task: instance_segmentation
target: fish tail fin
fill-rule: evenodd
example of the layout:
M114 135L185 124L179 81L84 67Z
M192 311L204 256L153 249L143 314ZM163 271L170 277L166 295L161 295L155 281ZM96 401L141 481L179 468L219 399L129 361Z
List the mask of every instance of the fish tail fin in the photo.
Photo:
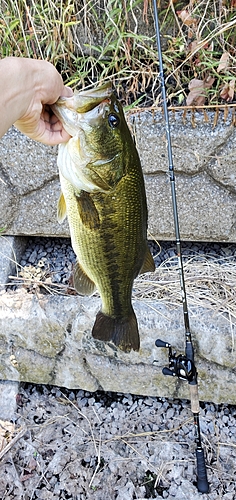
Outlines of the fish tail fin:
M104 341L111 341L118 347L122 350L129 353L131 349L138 351L140 346L140 342L137 321L133 308L130 314L127 318L113 317L109 316L99 311L96 317L92 332L92 336L96 339Z

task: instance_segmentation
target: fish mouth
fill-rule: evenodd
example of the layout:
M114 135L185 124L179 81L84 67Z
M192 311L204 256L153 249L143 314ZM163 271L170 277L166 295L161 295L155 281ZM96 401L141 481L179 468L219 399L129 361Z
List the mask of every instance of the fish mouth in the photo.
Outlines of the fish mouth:
M103 116L105 105L110 104L110 100L112 93L112 88L109 82L92 89L78 91L71 97L60 97L55 104L51 104L52 111L62 123L66 131L73 136L77 134L79 127L83 129L86 125L95 126L97 125L97 121Z
M101 119L105 118L107 112L109 112L111 100L107 98L101 102L90 110L84 113L79 113L67 107L61 107L56 104L51 106L54 113L59 118L63 125L66 131L73 137L81 131L88 132L94 127L100 126Z
M51 105L52 110L62 123L66 131L72 136L76 135L80 129L84 130L98 125L100 119L104 117L106 111L111 102L112 89L110 83L108 83L94 89L87 90L76 93L71 97L61 97L55 104Z
M71 97L60 97L56 103L57 106L61 106L76 112L79 113L83 113L87 112L91 110L98 105L104 100L110 97L112 93L112 86L109 82L97 87L86 90L79 91L79 92L75 91L74 95Z

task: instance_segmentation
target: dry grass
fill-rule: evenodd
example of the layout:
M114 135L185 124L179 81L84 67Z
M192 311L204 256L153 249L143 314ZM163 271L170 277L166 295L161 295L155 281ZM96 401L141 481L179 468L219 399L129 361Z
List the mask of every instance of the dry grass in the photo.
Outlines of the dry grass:
M236 263L234 257L214 258L208 255L196 256L184 259L184 272L188 305L202 307L213 310L215 315L221 314L226 316L231 323L236 323ZM170 308L174 308L182 304L182 298L179 279L179 273L178 266L175 259L168 259L161 264L153 274L140 276L135 283L134 298L143 300L154 299L164 304Z
M11 422L7 421L1 421L0 419L0 461L11 449L25 434L27 430L26 426L16 429L15 430L15 426L16 425Z

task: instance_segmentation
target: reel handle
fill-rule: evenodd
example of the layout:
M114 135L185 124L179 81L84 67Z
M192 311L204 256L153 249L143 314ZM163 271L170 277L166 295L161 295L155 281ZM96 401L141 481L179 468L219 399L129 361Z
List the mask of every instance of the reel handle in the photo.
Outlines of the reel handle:
M163 375L171 376L175 376L175 372L174 374L173 370L169 369L168 367L164 367L162 370Z
M170 344L166 342L161 340L162 339L157 339L155 342L156 347L166 348L170 348L171 346Z

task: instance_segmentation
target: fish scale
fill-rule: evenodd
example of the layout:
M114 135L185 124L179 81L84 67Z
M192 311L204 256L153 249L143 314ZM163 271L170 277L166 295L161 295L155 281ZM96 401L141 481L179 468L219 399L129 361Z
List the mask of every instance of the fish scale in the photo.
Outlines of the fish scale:
M134 200L134 195L133 182L131 182L131 195L128 199L127 210L121 213L120 208L120 201L122 198L122 185L119 190L112 204L109 198L109 205L106 199L109 195L101 194L92 196L101 219L101 226L99 230L93 231L87 228L80 222L76 216L76 199L73 188L66 180L61 178L61 184L63 193L68 193L69 189L73 192L70 200L66 194L67 215L70 221L72 244L78 259L89 278L96 284L100 294L103 299L103 313L110 315L117 315L121 316L130 313L131 304L130 295L132 285L132 281L137 275L142 265L144 250L145 252L144 242L140 241L140 226L141 222L138 218L136 213L130 219L130 207ZM84 242L79 245L79 240ZM131 233L133 238L129 239ZM108 290L113 293L107 293ZM113 297L117 297L115 301ZM78 239L78 232L80 236Z
M101 296L102 306L96 317L92 332L94 338L103 341L111 341L126 352L139 349L140 343L137 321L131 302L133 282L139 272L153 271L155 266L147 244L147 208L143 174L137 151L125 120L122 108L114 95L112 93L101 102L92 109L87 98L88 111L77 115L74 131L70 113L69 122L70 133L74 133L72 138L73 148L69 142L60 146L58 160L62 193L58 206L58 217L61 222L66 214L69 223L73 249L78 257L74 272L74 286L80 294L91 294L96 288ZM53 109L66 128L66 104L64 98L64 108L61 104L58 108L53 105ZM81 151L81 143L85 148ZM80 107L83 104L80 97Z

